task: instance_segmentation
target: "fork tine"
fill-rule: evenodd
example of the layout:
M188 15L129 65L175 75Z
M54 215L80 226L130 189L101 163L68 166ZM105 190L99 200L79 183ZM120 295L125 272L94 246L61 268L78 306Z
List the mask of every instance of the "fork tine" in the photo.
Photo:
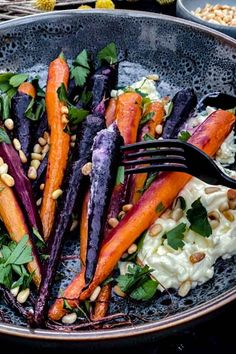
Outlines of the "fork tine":
M158 165L152 165L144 167L136 168L129 169L125 170L125 174L132 174L147 173L154 172L169 171L184 172L188 173L188 170L187 166L180 164L162 164Z
M155 148L162 147L176 147L183 148L183 146L185 143L181 141L173 139L167 139L163 140L153 140L135 143L136 144L131 144L123 146L121 146L121 151L135 150L140 149L150 148L155 147Z
M144 159L134 160L122 161L122 165L126 166L131 165L135 166L133 165L148 164L155 164L155 165L156 166L160 166L156 164L162 163L183 163L187 160L184 157L180 156L160 156L162 157L157 157Z
M170 155L184 155L184 149L178 148L157 148L154 150L142 150L138 152L130 153L125 153L123 157L123 159L137 158L146 156L165 155L165 156Z

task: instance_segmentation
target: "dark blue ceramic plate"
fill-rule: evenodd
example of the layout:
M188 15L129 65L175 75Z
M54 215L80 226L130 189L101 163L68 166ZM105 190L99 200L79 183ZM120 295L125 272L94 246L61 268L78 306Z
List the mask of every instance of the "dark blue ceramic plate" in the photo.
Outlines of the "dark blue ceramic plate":
M0 71L16 71L37 72L45 78L47 65L63 50L67 58L72 59L81 50L85 48L93 52L97 51L113 40L118 47L122 58L127 55L126 59L120 66L119 85L131 83L143 76L152 73L159 73L161 80L158 87L162 94L174 94L178 89L189 86L193 87L200 97L210 91L220 91L236 95L236 41L231 39L205 27L171 17L140 12L118 11L109 12L105 11L90 12L68 11L34 16L5 23L0 25ZM29 330L19 318L2 303L0 307L11 319L12 324L0 324L0 333L20 337L26 340L39 340L42 344L45 340L58 341L73 341L82 346L89 342L120 341L129 340L132 336L144 341L144 336L157 336L164 332L168 333L171 329L175 330L182 324L188 323L209 313L228 303L236 298L236 257L226 261L220 260L215 267L215 278L200 287L196 288L184 299L179 298L175 293L161 295L149 303L138 303L120 299L113 297L112 301L111 312L127 312L138 316L134 321L134 325L129 327L106 330L82 331L68 334L43 330ZM60 270L71 278L79 269L79 265L76 261L72 261ZM68 240L64 253L75 253L77 241ZM59 285L62 289L65 284Z

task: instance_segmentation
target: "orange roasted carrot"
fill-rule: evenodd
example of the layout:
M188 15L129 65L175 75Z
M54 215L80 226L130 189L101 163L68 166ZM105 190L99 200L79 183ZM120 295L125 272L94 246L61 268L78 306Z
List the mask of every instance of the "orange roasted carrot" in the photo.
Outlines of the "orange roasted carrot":
M116 100L115 98L111 98L109 101L105 114L106 126L108 127L115 121L116 117Z
M55 214L56 202L51 195L57 190L60 189L67 163L70 143L70 136L64 132L65 124L62 120L62 116L61 109L65 104L59 101L57 90L63 83L67 89L69 77L69 67L63 57L59 57L50 64L48 74L48 79L46 91L46 106L48 121L50 129L50 147L44 193L40 215L42 220L44 235L45 239L48 239L53 225Z
M142 128L139 135L139 141L143 140L146 134L154 138L156 134L155 128L156 130L157 125L162 124L165 114L164 105L160 102L153 102L148 105L148 106L144 114L146 115L148 114L152 114L152 117ZM147 178L147 174L145 173L141 173L143 174L134 175L131 177L130 186L130 203L132 204L136 204L140 198Z
M77 306L76 298L82 301L86 299L93 292L96 287L108 277L116 265L122 255L128 248L140 235L144 231L168 208L181 190L191 178L189 174L175 172L160 174L141 198L125 216L120 222L110 233L101 249L95 274L89 288L81 293L82 288L81 285L83 281L83 272L78 275L67 288L64 293L64 297L68 299L74 299L73 303L69 301L70 305ZM221 110L218 110L209 116L198 128L189 140L190 143L201 149L210 156L214 156L220 146L232 129L236 118L232 113ZM64 312L63 304L58 299L50 309L49 316L52 320L58 320L63 316Z
M95 304L93 316L92 317L93 321L98 321L105 317L106 316L109 309L109 304L111 296L111 288L112 290L111 284L107 284L103 286L97 299Z
M82 208L80 224L80 257L82 265L85 265L86 263L87 246L88 234L88 204L90 196L90 193L87 191L83 201Z
M29 235L29 231L25 222L23 214L17 201L12 189L6 185L0 180L0 216L8 232L11 239L19 244L24 235ZM34 273L33 280L37 287L39 287L41 280L41 274L40 265L34 250L33 246L29 240L28 242L29 245L32 246L32 250L33 260L27 264L27 268L30 273Z
M31 97L34 98L36 97L36 90L34 86L30 83L29 82L25 82L21 84L18 88L18 92L26 94Z

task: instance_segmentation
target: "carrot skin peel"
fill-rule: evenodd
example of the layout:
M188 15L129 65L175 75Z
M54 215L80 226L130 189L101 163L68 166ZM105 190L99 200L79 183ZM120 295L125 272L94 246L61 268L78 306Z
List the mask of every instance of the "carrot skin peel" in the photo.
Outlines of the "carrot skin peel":
M37 97L36 96L36 90L34 86L30 83L29 82L25 82L21 84L18 89L18 92L25 94L32 97L33 98Z
M161 173L141 198L126 215L120 222L117 227L110 232L108 237L101 249L95 274L92 282L89 287L81 293L81 284L83 280L83 275L79 274L66 289L64 293L64 298L73 299L77 298L81 301L85 300L94 290L98 285L108 277L116 265L122 255L128 248L140 235L144 231L167 209L185 185L192 178L188 174L177 172ZM190 143L198 147L211 156L215 154L231 130L235 122L235 117L232 113L221 110L218 110L210 115L196 130L189 140ZM57 300L51 307L49 315L51 319L60 319L64 313L63 304L58 303ZM56 312L57 318L52 317Z
M106 125L108 127L115 121L116 117L116 100L115 98L111 98L109 101L108 105L106 109L105 115Z
M14 195L13 190L7 186L0 180L0 216L9 234L10 238L18 244L25 234L29 235L29 231L25 222L23 214ZM41 275L40 264L35 253L35 251L32 244L29 239L28 244L32 246L33 260L27 264L27 268L30 273L36 272L33 277L33 280L36 286L39 287L41 280Z
M103 286L99 295L97 299L95 304L94 311L92 318L93 321L97 321L100 320L106 316L109 308L109 304L111 296L111 288L112 290L111 284L107 284Z
M50 64L48 74L48 79L46 91L46 107L48 119L48 123L50 128L50 147L44 193L40 215L42 220L44 234L44 238L48 240L53 225L55 214L56 202L52 197L52 193L56 190L60 188L64 176L64 172L66 168L70 143L70 136L64 132L65 125L62 121L61 107L65 104L59 101L57 91L63 82L67 89L69 77L69 68L66 62L62 58L58 58Z

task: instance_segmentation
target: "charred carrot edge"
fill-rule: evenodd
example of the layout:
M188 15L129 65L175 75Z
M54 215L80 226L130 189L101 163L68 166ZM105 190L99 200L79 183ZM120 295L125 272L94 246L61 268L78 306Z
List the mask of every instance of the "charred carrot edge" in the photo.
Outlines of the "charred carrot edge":
M153 102L148 105L148 106L145 112L145 115L153 112L153 116L142 128L139 135L139 141L142 141L145 134L148 134L154 138L156 134L155 130L157 126L157 125L162 124L163 120L164 120L165 112L163 104L160 102ZM140 198L142 193L140 192L143 190L145 182L147 178L147 173L142 173L144 174L133 175L130 180L130 192L131 190L130 199L130 203L132 204L136 204Z
M32 97L33 98L37 97L36 96L36 90L34 86L29 82L25 82L21 84L18 88L18 92L25 94Z
M103 286L97 299L95 304L94 311L92 318L93 321L97 321L100 320L106 316L109 309L109 304L111 296L111 288L112 290L111 284L107 284Z
M61 109L64 103L60 102L58 96L57 91L63 82L66 88L67 88L69 77L69 68L63 57L59 57L50 64L48 74L48 79L46 91L46 107L50 132L50 147L44 193L40 215L42 220L44 235L45 239L48 240L53 224L55 215L56 201L52 197L53 192L59 189L62 183L63 178L67 163L70 143L70 138L68 134L64 132L65 125L62 121L62 116Z
M87 191L83 201L81 216L80 225L80 257L82 265L84 266L86 262L87 247L88 233L88 204L90 196L90 193Z
M130 144L135 142L137 138L137 134L142 112L141 105L142 101L142 97L137 93L131 92L126 93L122 94L118 97L117 101L116 112L116 117L117 125L122 136L124 140L125 144Z
M82 272L74 279L66 289L63 296L68 299L74 299L74 306L78 304L77 298L82 301L86 299L94 290L98 285L108 277L116 265L122 255L128 248L140 235L144 231L168 208L181 190L192 177L184 173L174 172L161 174L152 184L148 190L143 195L136 205L126 215L120 222L117 227L111 231L107 240L103 245L100 253L94 278L88 289L81 293L82 287L84 281ZM212 114L202 123L189 140L189 142L201 149L209 155L214 156L220 146L232 129L234 123L236 118L232 113L220 110ZM49 313L49 317L53 320L58 320L66 313L62 303L59 298L52 306Z
M116 117L116 100L115 98L111 98L109 101L105 114L106 126L108 127L115 121Z
M25 222L23 214L19 206L12 189L4 184L1 180L0 183L0 216L8 232L11 239L19 244L20 241L26 234L29 235L29 231ZM27 264L27 268L30 273L34 273L33 280L36 286L39 287L41 281L41 277L40 264L35 256L33 246L29 240L28 243L32 248L33 256L33 260Z

